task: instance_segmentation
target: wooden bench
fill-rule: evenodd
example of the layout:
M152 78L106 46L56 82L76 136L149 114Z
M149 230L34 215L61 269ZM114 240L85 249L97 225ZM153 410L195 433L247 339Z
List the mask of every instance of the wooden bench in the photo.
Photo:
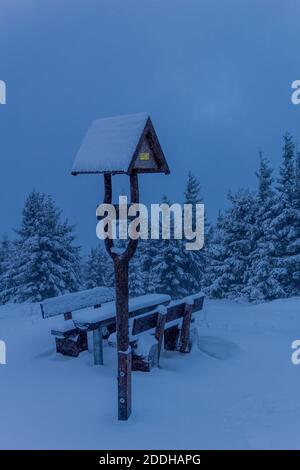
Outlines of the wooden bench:
M201 293L187 297L179 301L172 302L168 307L160 307L146 314L134 319L131 336L132 358L132 370L146 371L150 371L152 367L158 366L163 341L166 350L177 350L183 353L189 353L192 347L191 328L191 324L193 320L192 315L197 312L202 310L204 301L204 295Z
M88 312L76 313L73 318L74 326L79 330L84 332L93 331L94 359L94 364L97 365L103 364L103 339L107 339L112 334L116 333L116 311L115 302L108 302L100 308L96 310L91 310ZM129 318L133 318L154 310L160 306L165 306L169 304L171 300L170 295L154 293L129 299Z
M88 346L87 341L87 333L77 328L74 324L72 318L75 311L98 308L104 303L113 300L115 296L113 288L99 287L93 289L85 290L56 297L44 300L40 305L43 318L49 318L63 315L64 321L60 322L57 326L52 327L51 334L55 336L56 346L57 352L66 355L76 357L83 351L87 350Z

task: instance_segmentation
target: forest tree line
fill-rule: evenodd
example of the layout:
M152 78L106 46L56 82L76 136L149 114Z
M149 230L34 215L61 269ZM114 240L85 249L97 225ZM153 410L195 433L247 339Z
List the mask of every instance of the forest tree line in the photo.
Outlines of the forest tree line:
M228 194L229 207L219 214L216 224L205 223L205 247L199 251L187 251L185 247L186 241L172 238L168 240L140 240L137 250L130 264L129 281L130 295L135 296L155 292L168 293L175 299L201 291L214 298L242 298L252 301L261 301L300 295L300 155L290 134L283 136L282 160L277 178L268 159L260 152L256 190L252 191L246 188ZM102 242L98 242L86 258L81 255L81 248L76 244L75 227L64 220L52 197L33 190L26 199L19 228L13 241L4 235L0 244L0 303L13 302L37 302L50 297L93 287L114 285L113 264L105 250ZM189 172L182 203L189 204L203 203L200 184L195 174ZM170 203L166 195L161 201Z

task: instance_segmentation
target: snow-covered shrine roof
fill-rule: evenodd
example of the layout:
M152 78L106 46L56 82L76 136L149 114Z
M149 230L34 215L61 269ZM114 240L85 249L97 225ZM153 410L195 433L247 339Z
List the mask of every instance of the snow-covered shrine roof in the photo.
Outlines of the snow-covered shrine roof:
M149 115L145 113L125 115L95 120L89 129L76 156L72 169L72 174L75 175L83 173L129 173L134 169L138 172L160 172L169 173L169 169L161 148Z

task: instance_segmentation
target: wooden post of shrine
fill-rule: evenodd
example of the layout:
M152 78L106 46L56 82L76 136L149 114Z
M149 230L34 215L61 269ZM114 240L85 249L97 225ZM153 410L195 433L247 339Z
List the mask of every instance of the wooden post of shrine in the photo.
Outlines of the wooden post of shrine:
M128 331L129 323L129 317L128 306L129 298L128 275L129 261L135 253L138 244L138 240L129 239L127 247L123 253L119 254L115 253L112 249L114 247L112 238L106 238L105 241L106 250L113 260L115 276L116 306L116 314L118 361L118 420L127 420L131 413L131 349L129 343L129 335ZM112 181L111 174L104 173L104 203L108 204L112 204ZM130 176L131 203L139 203L138 177L137 173L133 172Z

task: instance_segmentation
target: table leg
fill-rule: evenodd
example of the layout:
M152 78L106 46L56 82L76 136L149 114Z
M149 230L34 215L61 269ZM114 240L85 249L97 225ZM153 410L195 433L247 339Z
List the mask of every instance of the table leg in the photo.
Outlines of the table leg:
M97 365L103 365L103 344L102 333L102 329L101 327L97 328L99 329L93 330L93 338L94 358L94 364Z

